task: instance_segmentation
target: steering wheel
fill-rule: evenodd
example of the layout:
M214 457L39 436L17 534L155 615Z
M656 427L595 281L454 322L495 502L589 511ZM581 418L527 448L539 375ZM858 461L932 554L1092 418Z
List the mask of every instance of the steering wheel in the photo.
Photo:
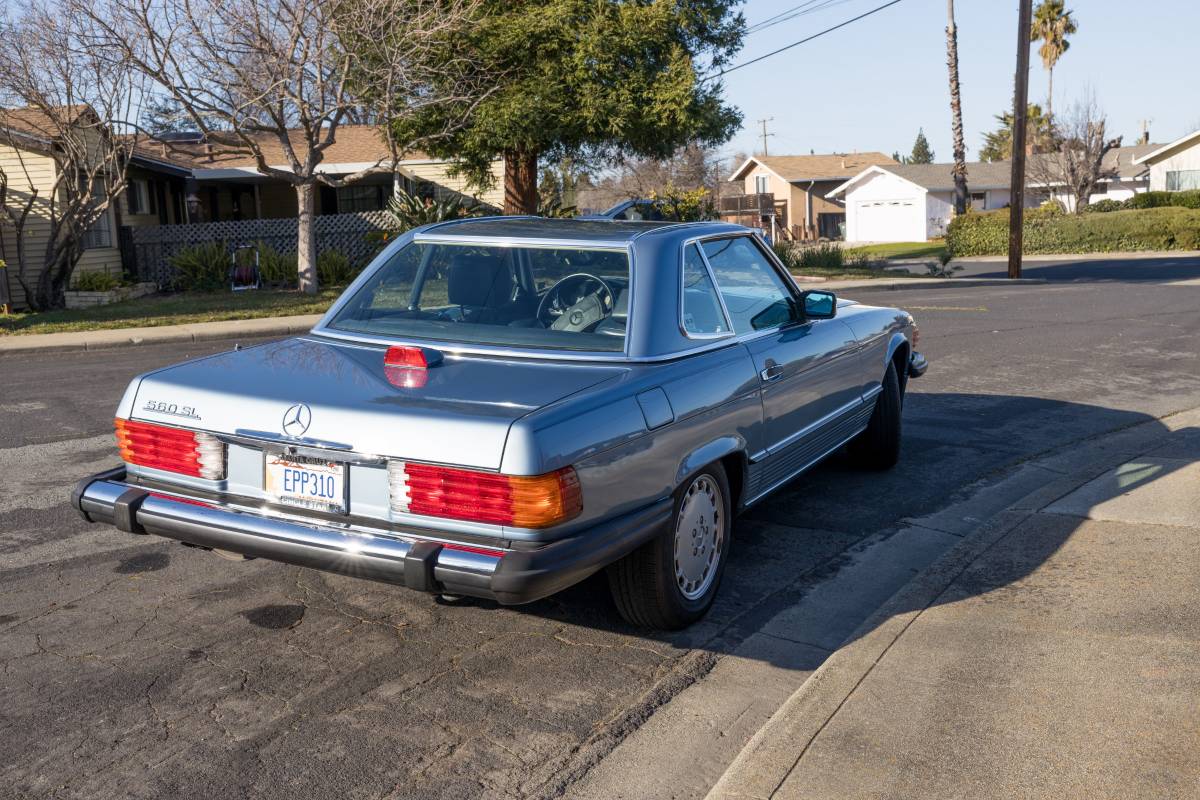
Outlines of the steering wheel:
M575 332L581 332L601 321L612 312L615 302L615 295L610 286L602 279L589 273L576 273L567 276L556 282L541 299L536 314L537 320L550 329Z

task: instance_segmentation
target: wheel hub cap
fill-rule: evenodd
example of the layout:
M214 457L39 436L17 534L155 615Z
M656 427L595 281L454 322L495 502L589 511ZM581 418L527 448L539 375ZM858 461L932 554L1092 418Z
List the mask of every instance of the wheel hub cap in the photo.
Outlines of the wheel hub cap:
M684 496L677 519L674 541L674 558L676 581L681 592L688 600L695 600L706 593L715 578L724 542L723 502L715 482L708 475L703 475L692 482Z

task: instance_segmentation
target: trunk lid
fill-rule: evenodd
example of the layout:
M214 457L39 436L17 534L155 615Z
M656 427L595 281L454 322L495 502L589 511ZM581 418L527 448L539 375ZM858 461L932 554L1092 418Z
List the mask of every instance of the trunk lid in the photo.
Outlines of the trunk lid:
M404 389L389 382L383 364L385 348L305 339L292 339L199 359L147 374L138 386L132 412L133 419L258 438L278 438L288 434L310 444L336 444L355 452L485 469L499 469L510 424L544 406L623 373L625 366L447 355L441 364L428 369L424 386ZM299 437L284 431L285 414L297 403L309 406L308 427Z

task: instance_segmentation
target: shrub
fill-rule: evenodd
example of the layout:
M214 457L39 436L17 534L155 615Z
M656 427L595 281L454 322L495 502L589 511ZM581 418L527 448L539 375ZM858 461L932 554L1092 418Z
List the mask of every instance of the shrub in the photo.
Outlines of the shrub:
M835 243L824 242L807 246L788 242L780 241L773 244L774 251L789 271L800 272L811 270L865 269L871 267L871 258L864 249L846 249Z
M259 268L260 278L264 285L273 288L287 288L294 287L298 281L297 269L298 265L296 254L282 254L269 244L259 241L257 244L259 256Z
M317 261L317 274L319 286L338 286L347 284L361 271L361 267L354 267L346 255L337 250L331 249L320 252Z
M402 232L426 224L482 215L485 210L482 205L464 196L451 196L436 200L430 198L428 202L424 198L399 190L389 200L387 210L397 228Z
M1145 209L1165 207L1181 207L1195 209L1200 209L1200 190L1189 190L1177 192L1153 191L1133 195L1122 204L1125 209Z
M1039 210L1027 210L1024 231L1025 254L1077 253L1185 249L1200 249L1200 210L1175 207L1158 207L1141 210L1123 210L1109 213L1059 216L1042 214ZM947 235L947 245L953 256L1002 255L1007 252L1009 214L1007 208L995 212L969 213L951 221Z
M230 258L225 242L211 242L183 249L169 260L176 272L173 283L173 288L184 291L219 291L228 287L228 276L230 265Z
M97 292L106 292L118 288L122 282L115 276L105 271L80 272L75 278L74 285L74 291Z
M1107 213L1120 210L1124 207L1122 202L1107 198L1091 203L1083 209L1083 213Z

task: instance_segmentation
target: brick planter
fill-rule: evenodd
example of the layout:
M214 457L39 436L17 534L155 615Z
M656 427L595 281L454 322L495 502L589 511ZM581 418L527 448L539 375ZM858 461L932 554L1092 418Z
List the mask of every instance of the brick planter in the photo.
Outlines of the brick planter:
M126 286L103 292L97 291L65 291L66 308L71 309L76 309L102 305L132 299L154 293L157 289L153 282L144 282L130 286Z

